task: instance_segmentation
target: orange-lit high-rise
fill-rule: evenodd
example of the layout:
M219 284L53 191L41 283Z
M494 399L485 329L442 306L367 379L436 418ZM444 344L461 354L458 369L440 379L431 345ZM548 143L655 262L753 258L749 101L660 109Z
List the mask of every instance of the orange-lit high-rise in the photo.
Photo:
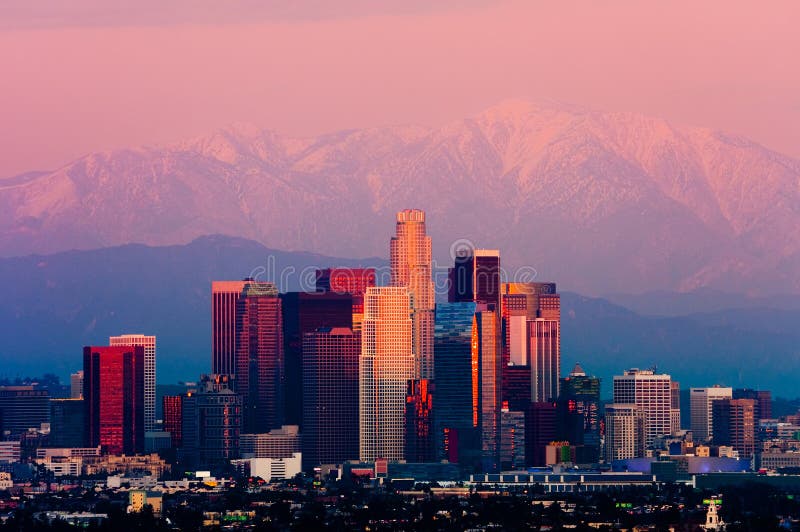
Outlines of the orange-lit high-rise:
M415 378L433 379L433 337L435 296L431 272L431 238L427 236L424 210L408 209L396 213L396 235L390 239L391 286L407 287L411 295L413 312L413 350L415 358Z

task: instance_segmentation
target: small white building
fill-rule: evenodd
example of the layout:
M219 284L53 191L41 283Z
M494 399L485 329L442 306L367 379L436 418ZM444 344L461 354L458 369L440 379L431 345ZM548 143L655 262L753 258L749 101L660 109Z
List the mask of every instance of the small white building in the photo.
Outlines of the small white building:
M250 476L259 477L268 482L292 478L302 471L302 453L296 451L290 458L253 458L235 461L237 466L249 465L250 472Z

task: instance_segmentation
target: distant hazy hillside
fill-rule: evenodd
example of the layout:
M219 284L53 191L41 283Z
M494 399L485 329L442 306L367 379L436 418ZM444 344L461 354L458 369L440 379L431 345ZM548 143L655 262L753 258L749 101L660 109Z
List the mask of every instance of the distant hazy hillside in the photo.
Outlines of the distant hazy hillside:
M315 250L329 255L372 256L384 254L396 210L415 206L427 210L436 253L443 258L453 239L473 238L480 247L500 248L507 266L529 265L568 288L587 294L632 293L655 290L686 291L705 286L728 292L776 293L785 291L800 293L800 162L740 137L698 128L678 127L658 119L632 114L608 114L574 107L507 102L467 119L436 129L393 127L348 131L306 139L285 138L273 132L238 126L171 147L122 150L88 155L53 172L28 174L0 182L0 257L141 242L152 245L184 243L204 234L236 234L278 249Z
M0 338L0 377L49 372L65 375L81 367L81 349L84 344L105 343L110 334L140 332L158 335L158 380L163 383L197 379L198 373L210 370L210 282L214 279L238 279L252 273L278 279L283 271L282 289L298 289L302 272L325 266L385 265L381 259L360 261L270 250L257 243L241 239L217 236L200 238L188 245L157 247L139 245L0 260ZM629 366L647 367L654 364L678 378L684 386L720 383L769 387L781 396L799 396L796 383L800 370L800 311L773 309L727 310L685 317L647 318L607 301L565 292L562 296L564 373L577 361L603 378L604 395L610 394L611 376Z

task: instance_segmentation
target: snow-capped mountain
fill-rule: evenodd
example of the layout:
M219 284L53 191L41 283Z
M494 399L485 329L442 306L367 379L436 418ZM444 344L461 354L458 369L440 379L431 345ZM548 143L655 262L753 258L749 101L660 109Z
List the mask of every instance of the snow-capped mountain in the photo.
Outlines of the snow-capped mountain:
M466 237L480 247L499 248L508 269L526 265L535 268L540 279L557 280L566 288L589 294L706 287L757 293L800 292L800 162L738 136L700 128L678 126L642 115L597 112L572 106L511 101L442 128L392 127L346 131L299 140L248 126L228 127L209 136L162 148L143 148L91 154L52 172L28 174L0 181L0 255L9 256L140 242L153 245L183 243L203 234L222 233L250 238L276 249L307 250L337 256L386 256L396 210L412 207L426 209L436 257L446 262L450 243Z

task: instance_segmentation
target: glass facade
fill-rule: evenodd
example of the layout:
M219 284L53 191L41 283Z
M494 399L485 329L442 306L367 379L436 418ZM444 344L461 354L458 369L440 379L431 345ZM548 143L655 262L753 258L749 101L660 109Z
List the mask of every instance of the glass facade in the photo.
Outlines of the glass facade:
M434 462L435 458L432 418L435 395L434 383L428 379L408 380L408 387L406 397L406 431L405 460L411 463Z
M229 460L239 458L239 444L242 422L242 397L231 389L231 378L227 375L202 375L197 391L181 395L182 445L180 456L187 468L208 468L214 470L227 468Z
M85 411L83 399L50 399L50 406L50 438L48 445L54 447L85 447L84 439L86 434L85 421Z
M578 365L568 376L561 379L560 394L557 402L558 408L558 439L568 441L573 445L584 445L593 449L587 456L599 457L600 437L599 407L600 403L600 379L586 375Z
M329 268L316 271L316 291L323 292L329 291L342 294L350 294L352 298L352 331L360 332L363 319L364 307L364 295L367 289L376 285L376 277L374 268Z
M472 335L474 318L477 306L474 302L456 302L454 303L441 303L436 306L434 336L434 356L436 380L436 405L434 415L434 440L438 459L445 459L460 463L468 452L465 447L469 439L468 434L474 431L477 421L473 422L473 386Z
M180 395L170 396L172 395L166 395L162 397L163 417L163 430L170 433L172 448L176 449L182 446L182 400Z
M247 282L237 304L236 323L236 334L237 338L236 353L235 391L242 396L243 406L243 431L250 433L262 433L282 426L284 415L284 349L281 304L275 284L263 282Z
M87 433L86 440L89 447L100 445L104 453L118 455L140 453L144 451L144 346L110 346L106 347L88 346L84 348L84 402Z
M305 334L303 340L303 408L302 459L306 469L322 464L334 464L359 458L359 358L361 347L361 335L346 328L320 328L315 331Z
M283 317L284 358L285 362L285 424L302 426L303 402L303 374L304 370L303 349L303 335L324 327L350 328L352 323L352 309L353 299L350 294L330 292L288 292L280 295Z
M29 428L39 429L41 424L50 421L49 391L41 390L29 385L22 386L0 386L0 438L5 431L15 436L25 432Z
M236 329L236 315L239 299L247 281L212 281L212 288L212 373L217 374L224 374L233 375L236 371L237 338Z

